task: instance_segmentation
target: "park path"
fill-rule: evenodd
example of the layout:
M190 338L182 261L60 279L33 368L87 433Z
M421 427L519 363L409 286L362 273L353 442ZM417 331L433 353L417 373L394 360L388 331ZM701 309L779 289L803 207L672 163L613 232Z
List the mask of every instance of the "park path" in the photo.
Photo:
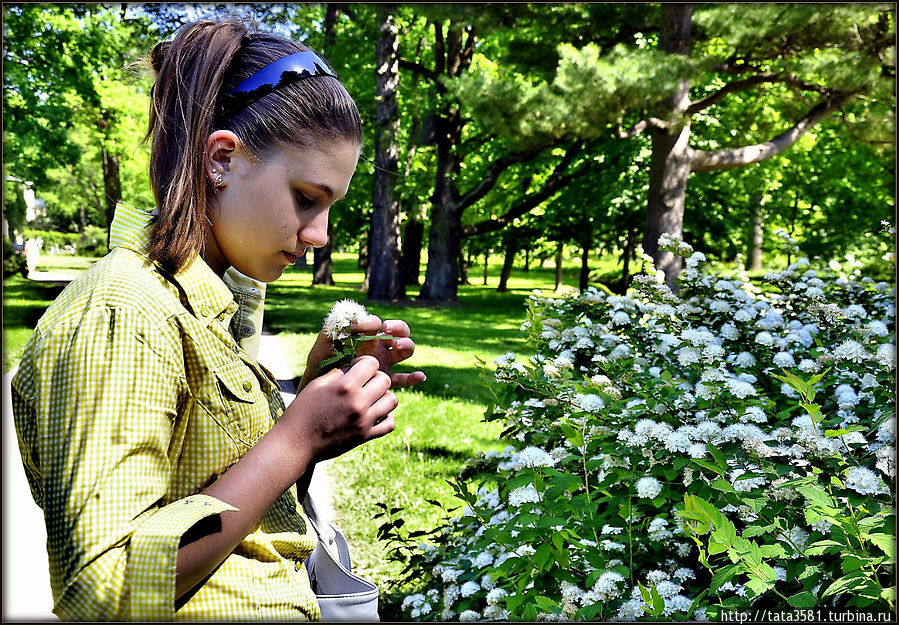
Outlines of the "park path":
M2 555L2 621L58 621L52 613L53 600L50 588L48 560L46 550L46 531L42 512L32 498L20 457L11 408L10 384L14 370L3 375L2 447ZM286 369L282 339L263 330L257 359L282 381L284 404L289 404L295 396L290 380L296 375ZM323 520L333 521L336 517L333 505L329 462L318 464L309 491L317 505L318 513Z

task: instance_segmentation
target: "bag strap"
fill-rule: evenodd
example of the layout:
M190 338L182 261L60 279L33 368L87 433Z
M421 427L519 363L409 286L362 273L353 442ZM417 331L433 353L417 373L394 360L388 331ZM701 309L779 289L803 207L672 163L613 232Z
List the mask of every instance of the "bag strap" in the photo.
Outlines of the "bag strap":
M316 534L321 547L331 552L348 571L352 573L352 565L347 543L337 528L321 519L318 513L318 509L311 496L307 492L301 504L306 515ZM326 535L324 531L330 530Z

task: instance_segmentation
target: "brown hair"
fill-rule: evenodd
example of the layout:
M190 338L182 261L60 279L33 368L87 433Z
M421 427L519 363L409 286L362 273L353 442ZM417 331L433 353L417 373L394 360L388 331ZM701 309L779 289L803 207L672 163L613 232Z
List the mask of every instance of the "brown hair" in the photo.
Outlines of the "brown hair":
M309 49L301 44L273 34L253 32L237 19L200 21L184 26L170 42L161 42L154 47L150 59L156 78L152 91L149 126L145 141L151 139L150 176L158 213L153 223L148 255L173 274L202 250L210 225L210 209L214 207L214 191L204 171L206 139L216 129L230 129L240 138L251 158L260 158L271 149L290 146L307 147L318 141L341 140L362 144L361 119L355 103L337 78L322 76L302 80L278 89L238 111L230 119L219 119L222 96L259 69L283 57Z

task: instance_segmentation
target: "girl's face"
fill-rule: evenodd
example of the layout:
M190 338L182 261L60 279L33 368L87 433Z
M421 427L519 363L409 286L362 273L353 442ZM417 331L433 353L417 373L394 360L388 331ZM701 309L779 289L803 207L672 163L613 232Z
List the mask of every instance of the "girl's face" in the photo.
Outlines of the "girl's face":
M207 238L203 258L220 277L231 266L247 276L266 282L274 281L310 247L321 247L327 243L328 215L332 205L345 196L357 164L360 149L355 143L337 141L306 148L276 148L254 163L237 145L230 150L219 151L213 162L219 162L219 172L226 166L223 185L216 191L217 205L211 217L212 227Z

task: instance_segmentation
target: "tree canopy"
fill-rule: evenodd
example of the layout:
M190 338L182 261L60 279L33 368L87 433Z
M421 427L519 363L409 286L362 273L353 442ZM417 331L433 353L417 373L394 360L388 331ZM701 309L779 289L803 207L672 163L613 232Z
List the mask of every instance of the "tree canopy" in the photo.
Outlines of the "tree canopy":
M146 123L150 75L133 64L157 41L196 17L239 14L324 52L360 105L366 136L360 166L347 199L332 213L334 249L386 253L394 270L382 292L402 293L395 283L422 284L421 298L441 301L454 299L468 248L549 253L560 245L621 257L620 288L625 288L640 242L675 281L679 261L654 247L661 231L680 232L695 248L722 260L769 258L778 251L777 229L791 233L804 253L821 257L873 250L869 235L894 212L895 9L889 4L389 4L266 4L4 5L4 158L6 175L32 182L48 207L47 227L70 231L108 224L108 200L117 193L136 204L151 204L142 134ZM384 204L396 213L385 229L371 218ZM396 30L389 56L382 55L387 22ZM397 73L387 83L379 69L391 57ZM382 107L387 97L396 103L395 114ZM428 262L423 276L418 273L426 251Z

